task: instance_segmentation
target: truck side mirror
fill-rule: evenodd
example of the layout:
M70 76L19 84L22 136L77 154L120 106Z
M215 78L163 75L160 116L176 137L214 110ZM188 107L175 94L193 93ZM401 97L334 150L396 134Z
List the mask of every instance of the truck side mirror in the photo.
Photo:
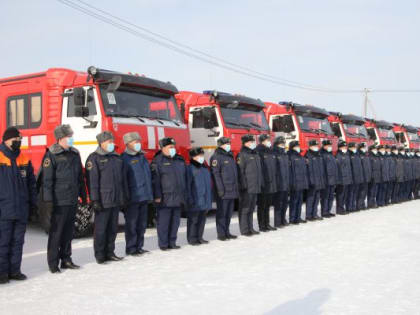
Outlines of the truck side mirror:
M85 88L74 88L73 91L74 105L77 106L85 106L85 103L86 93L84 89Z

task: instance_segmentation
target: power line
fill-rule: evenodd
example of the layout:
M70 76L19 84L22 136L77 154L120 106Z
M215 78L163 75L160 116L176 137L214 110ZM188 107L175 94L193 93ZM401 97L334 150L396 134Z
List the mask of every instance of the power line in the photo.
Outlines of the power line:
M121 18L85 2L80 0L75 0L84 5L79 5L69 0L56 0L59 2L80 12L133 35L181 54L226 70L257 79L283 86L318 92L331 93L364 93L366 89L334 89L316 86L285 79L274 76L253 70L249 68L238 65L218 57L196 49L192 47L178 42ZM420 90L412 89L401 90L395 89L369 89L369 93L415 93L420 92ZM151 35L147 35L132 28L135 28Z

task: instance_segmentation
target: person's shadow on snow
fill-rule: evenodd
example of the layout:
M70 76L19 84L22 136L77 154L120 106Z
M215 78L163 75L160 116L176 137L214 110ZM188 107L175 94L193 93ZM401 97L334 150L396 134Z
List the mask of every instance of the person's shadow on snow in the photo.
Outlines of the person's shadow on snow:
M322 305L327 301L331 294L331 290L324 288L312 291L304 297L300 299L292 300L282 304L267 312L263 315L280 315L284 314L291 315L318 315L322 314L321 309Z

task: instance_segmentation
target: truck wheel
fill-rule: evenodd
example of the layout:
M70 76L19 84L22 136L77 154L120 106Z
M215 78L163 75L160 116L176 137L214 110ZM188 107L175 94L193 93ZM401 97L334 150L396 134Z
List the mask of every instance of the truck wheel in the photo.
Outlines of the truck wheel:
M93 224L91 221L93 211L90 205L86 205L84 206L80 204L79 204L77 209L75 222L74 237L75 238L80 238L85 237L92 234L93 230Z

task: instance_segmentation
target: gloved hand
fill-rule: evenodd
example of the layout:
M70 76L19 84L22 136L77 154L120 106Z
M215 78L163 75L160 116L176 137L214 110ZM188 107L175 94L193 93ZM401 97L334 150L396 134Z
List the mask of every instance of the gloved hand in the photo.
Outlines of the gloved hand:
M218 191L218 195L221 199L224 195L224 191Z
M103 208L100 202L98 201L93 201L92 203L92 207L95 212L99 212L103 211Z

